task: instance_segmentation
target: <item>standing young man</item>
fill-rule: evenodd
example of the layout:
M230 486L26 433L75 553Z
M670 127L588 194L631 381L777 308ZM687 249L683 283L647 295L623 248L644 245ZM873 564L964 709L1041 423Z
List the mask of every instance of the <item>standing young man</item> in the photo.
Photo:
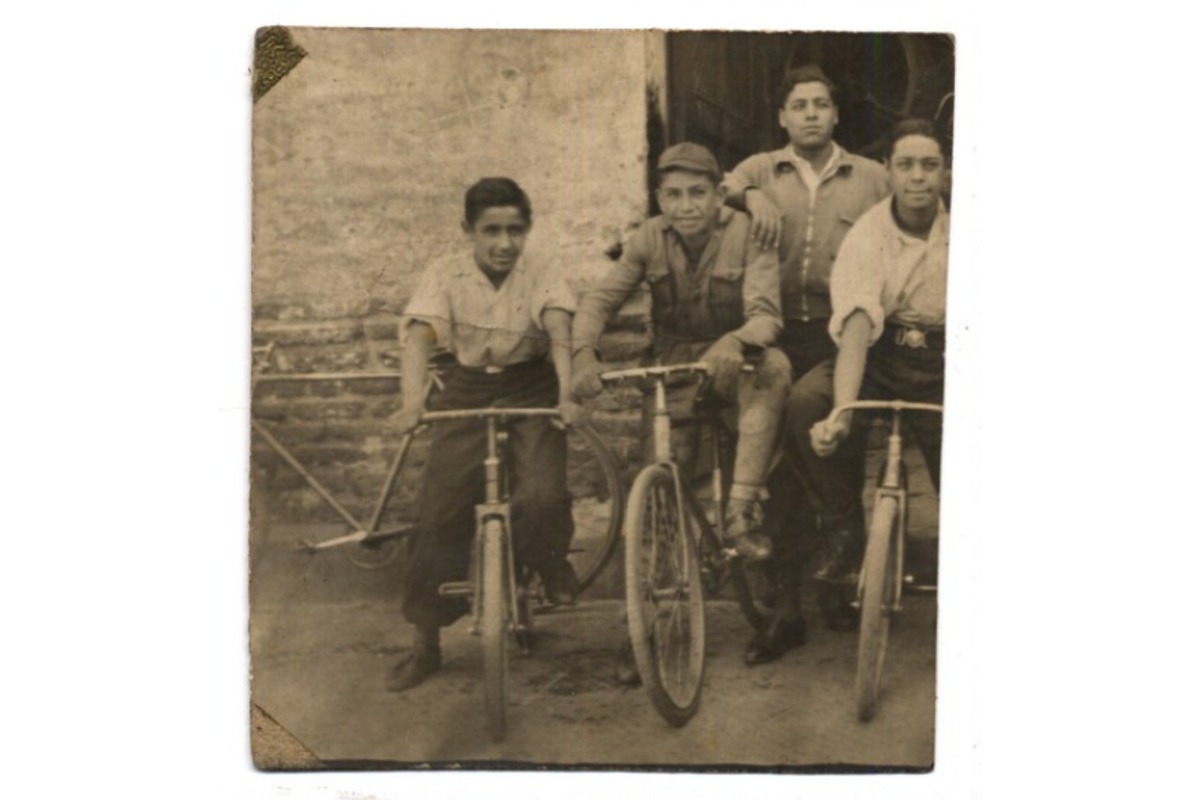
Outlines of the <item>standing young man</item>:
M778 122L788 135L788 142L782 149L750 156L724 178L730 203L749 212L753 220L752 234L761 247L780 249L783 328L778 345L789 358L796 379L836 355L836 347L827 330L832 312L829 291L831 269L843 239L858 217L889 194L885 169L879 163L844 151L832 138L838 121L837 88L818 65L806 65L787 72L778 95ZM790 474L780 469L773 478L773 518L789 517L789 521L774 528L778 603L774 621L766 636L756 636L747 647L746 660L753 665L778 659L791 645L788 636L771 632L785 632L800 619L800 581L799 534L781 502L791 494ZM806 507L802 527L826 529L840 521L811 518L816 510ZM788 423L789 438L798 435Z
M783 330L778 343L791 360L797 378L836 352L827 332L830 315L829 280L833 263L844 236L860 215L889 194L886 172L879 163L847 152L832 139L838 120L835 85L816 64L789 70L779 92L778 120L790 140L782 149L750 156L724 177L729 203L750 212L752 236L763 249L779 248Z
M427 269L401 320L403 405L397 424L401 431L413 430L422 411L428 360L435 347L450 350L457 362L430 406L441 410L484 407L558 407L567 423L576 421L578 409L570 399L570 325L575 301L560 271L521 260L533 218L528 196L514 181L506 178L485 178L466 191L463 227L469 251ZM419 684L441 667L440 628L451 624L468 610L465 599L438 596L439 585L466 578L475 526L475 506L484 496L485 427L480 419L438 423L418 498L419 529L409 557L403 612L414 627L413 652L393 670L388 689L402 692ZM578 589L565 555L573 530L566 480L566 434L544 417L520 419L509 425L512 536L517 563L539 572L552 602L570 602Z
M833 580L855 573L863 550L862 489L866 439L864 426L847 413L836 420L825 419L833 407L859 399L892 399L941 404L943 395L947 272L950 216L941 199L948 176L948 151L930 121L908 120L897 125L890 139L887 166L895 194L864 214L845 238L833 272L831 288L833 311L828 330L838 345L837 359L805 375L789 402L789 425L806 430L808 441L798 448L812 478L809 500L826 516L859 522L830 532L826 578ZM940 487L941 417L916 413L906 418L926 461L935 488Z

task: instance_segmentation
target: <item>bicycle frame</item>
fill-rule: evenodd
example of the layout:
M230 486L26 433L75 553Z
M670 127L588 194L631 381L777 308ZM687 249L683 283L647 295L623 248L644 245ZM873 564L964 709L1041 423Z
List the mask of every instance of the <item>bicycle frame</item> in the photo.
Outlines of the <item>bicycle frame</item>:
M365 525L338 500L295 456L262 421L251 416L251 427L276 454L308 484L326 505L338 515L353 530L348 534L317 542L301 541L298 546L310 552L345 545L410 535L413 529L411 525L380 531L379 527L413 439L412 432L404 435L396 455L392 461L369 520ZM265 369L274 348L274 343L254 350L258 359L252 374L251 393L263 382L319 382L353 380L375 380L384 379L399 380L400 376L394 372L344 372L285 374L266 374ZM429 398L435 387L441 388L441 380L432 371L423 391L423 402Z
M611 383L632 379L650 379L654 381L654 409L652 427L653 453L652 462L666 467L671 473L678 491L680 519L696 518L697 523L714 529L719 541L724 541L724 523L723 514L718 512L714 524L708 521L688 482L682 480L671 446L671 419L666 397L666 379L671 376L684 374L688 375L707 376L710 372L704 364L696 363L636 368L602 373L600 377L602 382ZM720 456L719 439L715 430L712 439L713 449L712 486L714 506L723 510L724 500L723 473ZM692 514L687 514L683 504L686 497ZM752 372L754 367L747 365L742 368L744 372ZM702 536L696 531L694 537L699 545Z

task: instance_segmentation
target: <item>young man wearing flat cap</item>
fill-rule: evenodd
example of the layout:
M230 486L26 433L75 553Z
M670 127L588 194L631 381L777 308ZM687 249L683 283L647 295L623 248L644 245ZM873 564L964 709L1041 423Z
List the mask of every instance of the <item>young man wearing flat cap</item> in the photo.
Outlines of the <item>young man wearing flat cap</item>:
M579 397L596 396L601 390L597 343L608 319L645 281L650 286L654 341L647 360L670 364L700 361L709 365L716 395L736 408L738 443L726 519L728 544L747 560L762 560L770 554L770 539L762 534L762 502L767 473L776 445L791 374L786 357L772 346L780 331L779 266L775 250L759 248L752 240L750 216L724 205L720 166L709 149L687 141L668 148L659 159L657 198L663 213L646 221L631 237L620 260L581 300L573 328L575 391ZM673 420L694 416L695 385L669 387L668 400ZM753 374L740 372L750 349L765 353ZM680 441L679 452L694 453L695 442ZM648 397L644 422L649 424L652 407Z

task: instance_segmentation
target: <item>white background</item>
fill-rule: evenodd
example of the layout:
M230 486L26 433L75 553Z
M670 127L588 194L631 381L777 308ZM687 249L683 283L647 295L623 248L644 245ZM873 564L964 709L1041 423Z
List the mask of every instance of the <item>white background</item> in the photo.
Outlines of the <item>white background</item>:
M1164 2L1140 2L1116 12L1060 10L1049 3L841 3L606 3L586 11L539 13L513 3L402 4L246 2L224 11L199 3L10 4L2 14L0 116L3 388L2 486L0 785L9 796L380 798L436 796L604 797L642 791L703 796L842 797L1195 796L1195 605L1197 434L1192 406L1197 254L1195 29ZM870 777L495 773L259 774L250 765L247 726L245 541L249 284L249 80L254 28L264 24L492 27L656 27L953 31L958 37L951 351L945 468L937 764L933 775Z

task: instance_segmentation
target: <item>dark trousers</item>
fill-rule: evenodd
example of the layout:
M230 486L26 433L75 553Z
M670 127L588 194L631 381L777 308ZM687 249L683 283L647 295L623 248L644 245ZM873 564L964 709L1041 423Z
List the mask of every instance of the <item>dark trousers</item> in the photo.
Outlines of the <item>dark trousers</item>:
M403 612L409 621L424 628L451 624L469 610L466 599L439 597L439 584L466 579L476 527L476 504L484 501L485 483L486 423L480 419L437 423L418 499L419 528L410 548ZM539 571L564 560L574 530L566 484L566 435L546 418L527 418L507 423L509 438L502 457L507 469L514 552L518 567ZM448 377L444 390L430 402L431 411L486 407L554 407L558 400L558 382L551 363L535 362L497 374L487 374L456 367Z
M830 457L822 458L813 451L809 432L814 424L826 418L833 407L834 359L821 362L796 383L788 402L786 433L791 453L799 465L807 499L818 515L829 520L862 519L862 491L869 415L856 412L851 433ZM939 337L926 348L913 348L896 343L895 329L888 327L869 351L859 400L899 400L942 404L944 383L944 343ZM915 412L904 417L905 430L914 436L926 461L935 488L940 487L941 415Z
M780 464L772 473L768 482L769 497L766 509L766 531L773 541L773 555L769 562L762 566L784 603L798 604L805 544L812 541L816 528L816 517L812 506L805 502L802 486L798 486L800 463L790 452L786 463ZM806 321L787 319L777 345L790 360L793 376L802 376L821 363L836 357L837 347L828 332L828 318ZM793 384L791 394L797 389Z
M793 376L799 378L824 361L836 358L837 346L828 332L829 318L823 318L807 321L787 320L779 338L778 346L788 357L791 363Z

